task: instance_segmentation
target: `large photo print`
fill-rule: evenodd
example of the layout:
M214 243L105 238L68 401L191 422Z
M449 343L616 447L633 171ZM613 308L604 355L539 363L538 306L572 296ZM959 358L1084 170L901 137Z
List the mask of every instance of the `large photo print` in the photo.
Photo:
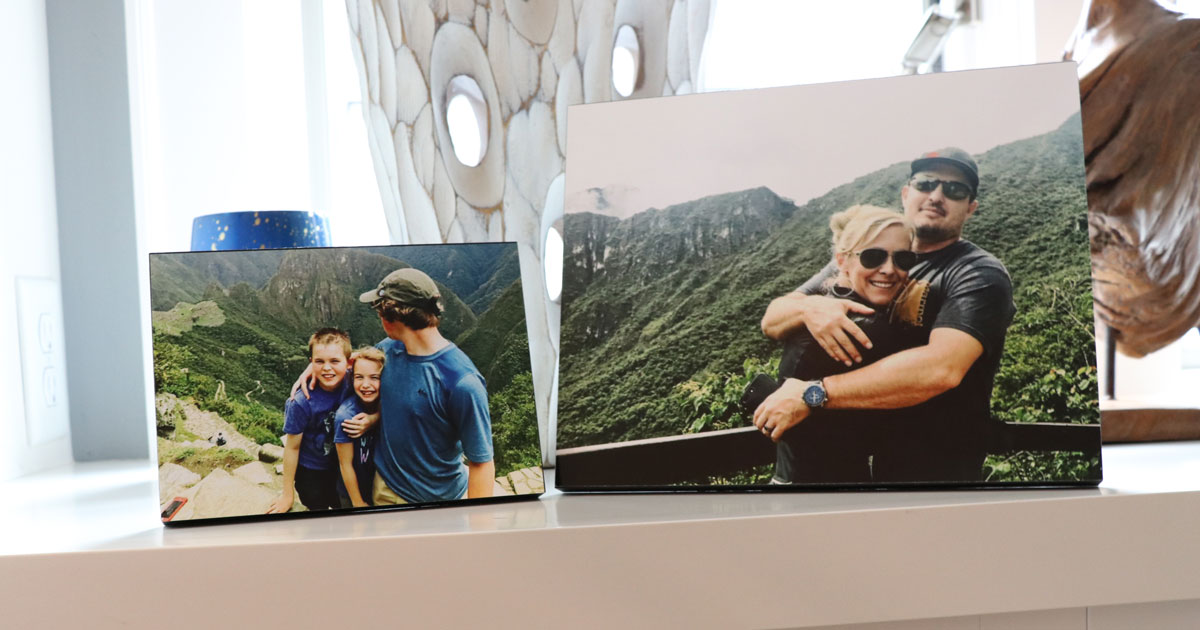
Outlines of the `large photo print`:
M532 378L517 247L510 243L204 252L150 256L154 368L160 487L164 521L175 523L200 519L403 505L542 493L543 487Z
M1079 99L1073 64L1033 66L571 107L564 226L563 313L557 439L557 483L564 489L731 487L847 487L1010 484L1093 485L1101 480L1098 395Z

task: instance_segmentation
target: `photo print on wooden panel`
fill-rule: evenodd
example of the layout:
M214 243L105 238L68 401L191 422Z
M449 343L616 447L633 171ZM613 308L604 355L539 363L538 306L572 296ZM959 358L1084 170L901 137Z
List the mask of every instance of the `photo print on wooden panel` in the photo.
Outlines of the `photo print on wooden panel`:
M1101 479L1098 395L1079 96L1074 64L1053 64L576 106L571 108L565 200L563 298L556 462L557 485L564 490L859 488L923 486L1096 485Z
M225 519L457 504L461 500L537 497L544 489L518 247L513 243L294 249L153 254L150 258L154 375L160 498L163 521L172 524Z

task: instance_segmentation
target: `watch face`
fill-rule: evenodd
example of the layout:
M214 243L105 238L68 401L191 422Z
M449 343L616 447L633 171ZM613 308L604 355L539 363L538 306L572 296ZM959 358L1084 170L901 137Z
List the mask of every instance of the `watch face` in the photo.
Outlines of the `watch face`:
M822 406L826 399L826 394L824 390L820 385L814 384L807 388L803 396L804 402L811 407L818 407Z

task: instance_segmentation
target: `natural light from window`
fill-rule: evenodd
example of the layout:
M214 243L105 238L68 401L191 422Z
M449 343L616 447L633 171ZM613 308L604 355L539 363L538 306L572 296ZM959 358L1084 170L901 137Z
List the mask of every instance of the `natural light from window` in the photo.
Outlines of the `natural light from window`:
M480 87L474 79L466 75L456 75L450 81L447 90L448 103L445 114L447 127L455 157L462 164L469 167L477 166L482 160L487 148L488 124L487 106Z
M388 244L392 242L384 213L367 134L359 76L355 66L345 2L326 0L323 4L323 35L326 65L324 74L327 89L328 133L328 214L330 218L333 243L340 246Z
M560 232L560 225L556 224L548 230L543 254L545 270L546 291L550 300L557 302L560 298L562 286L562 277L563 239Z
M466 166L477 166L482 156L480 137L478 130L479 125L473 110L466 96L460 94L451 99L447 108L446 116L448 129L456 158Z
M617 93L622 97L627 97L631 95L636 87L641 55L640 46L636 32L631 26L626 24L618 27L612 54L612 84Z

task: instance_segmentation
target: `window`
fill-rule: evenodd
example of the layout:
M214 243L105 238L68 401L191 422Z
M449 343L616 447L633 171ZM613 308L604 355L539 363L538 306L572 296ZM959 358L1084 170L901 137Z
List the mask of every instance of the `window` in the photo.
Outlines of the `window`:
M363 108L360 80L352 56L351 34L344 0L323 0L323 40L328 120L327 125L329 194L326 214L330 217L334 245L377 245L387 240L388 229L369 147Z
M1180 342L1182 354L1182 363L1181 367L1185 370L1192 370L1191 378L1200 378L1200 329L1194 328L1187 332Z
M201 215L227 211L310 210L328 216L335 245L379 244L387 230L367 143L358 76L352 58L345 4L336 0L227 0L209 3L170 3L136 0L130 6L137 15L135 76L135 111L139 112L139 186L144 208L144 243L149 251L189 250L192 218Z

